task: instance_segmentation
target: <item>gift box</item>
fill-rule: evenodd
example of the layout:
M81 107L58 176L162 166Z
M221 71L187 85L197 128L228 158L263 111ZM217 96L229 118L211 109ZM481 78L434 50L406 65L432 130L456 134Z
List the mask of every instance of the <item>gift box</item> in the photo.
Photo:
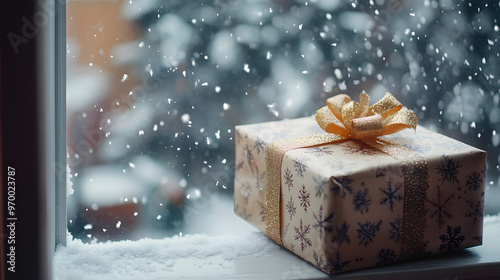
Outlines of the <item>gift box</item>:
M404 129L390 135L371 137L353 137L353 131L343 135L324 132L324 128L328 126L318 121L319 110L315 117L236 126L236 157L234 195L235 199L235 213L252 224L278 243L326 273L335 273L375 266L431 255L482 244L482 231L486 153L480 150L414 124L414 129ZM346 98L338 108L353 102ZM378 115L364 112L361 117ZM337 117L330 103L328 108ZM349 118L341 115L341 122ZM355 111L360 104L354 102Z

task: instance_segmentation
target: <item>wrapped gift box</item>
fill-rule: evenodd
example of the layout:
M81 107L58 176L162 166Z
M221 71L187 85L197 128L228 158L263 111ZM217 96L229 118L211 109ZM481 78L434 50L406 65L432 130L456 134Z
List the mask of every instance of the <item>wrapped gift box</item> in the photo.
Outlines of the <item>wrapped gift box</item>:
M348 140L311 147L294 149L285 153L281 166L280 215L281 245L328 274L387 264L402 260L445 252L456 249L480 245L482 241L482 230L486 153L475 148L419 126L416 130L406 129L391 135L382 137L418 155L427 161L427 186L421 186L423 190L420 205L426 209L419 209L421 226L415 227L414 213L404 205L414 203L414 193L406 192L405 180L411 180L412 176L404 175L404 162L360 140ZM279 140L324 133L312 117L238 126L236 130L235 213L266 234L266 149L269 144ZM408 254L408 247L413 247L414 253Z

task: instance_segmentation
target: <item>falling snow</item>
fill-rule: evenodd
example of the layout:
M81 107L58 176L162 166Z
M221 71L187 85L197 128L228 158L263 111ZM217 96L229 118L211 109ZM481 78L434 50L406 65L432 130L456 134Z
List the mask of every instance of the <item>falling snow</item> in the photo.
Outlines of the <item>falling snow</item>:
M188 1L167 7L156 1L125 1L123 8L124 17L137 29L133 39L126 38L126 32L101 40L106 27L97 26L90 34L96 54L106 61L101 64L93 57L83 57L89 52L74 38L68 41L68 93L69 161L74 174L85 174L96 169L117 168L127 181L136 183L148 197L144 210L139 211L137 217L162 217L160 221L173 220L175 215L165 213L170 197L166 197L162 209L148 206L161 188L182 183L183 192L197 188L203 193L232 196L234 174L248 167L257 177L256 184L262 188L265 171L256 169L255 159L263 153L265 145L259 140L244 148L244 157L234 163L236 134L233 127L238 124L278 120L311 115L324 104L325 99L337 93L345 93L353 97L364 89L375 101L389 91L416 113L421 124L488 151L488 170L466 174L461 161L444 156L436 169L428 170L439 177L442 188L460 185L469 192L476 192L485 181L492 191L498 189L500 174L500 132L500 86L499 74L500 4L469 1L416 1L395 7L388 1L360 1L344 4L339 1L290 2L284 10L279 2L239 1L233 5L222 1L210 5L199 1ZM335 176L328 185L316 184L307 195L326 198L329 185L332 194L353 201L354 209L364 215L372 203L368 190L354 191L349 177ZM431 209L428 215L442 227L449 221L452 196L442 193L430 198ZM401 191L397 185L370 188L377 202L393 210L401 201ZM148 157L162 170L170 171L154 179L144 179L136 156ZM347 142L340 153L359 156L370 156L377 152L360 143ZM302 177L308 166L299 160L283 179L289 189L293 186L292 175ZM87 224L81 208L71 219L80 226L68 229L76 234ZM307 149L310 158L333 154L325 146ZM332 159L331 165L347 174L356 167ZM452 141L442 147L444 151L458 151L465 145ZM88 183L74 177L75 189L84 189ZM116 42L111 51L99 43L108 39ZM90 141L92 148L83 151L78 145ZM454 216L474 213L475 205ZM126 227L126 222L113 221L111 227ZM378 178L391 172L381 169L376 171ZM419 151L419 144L411 144L409 148ZM179 222L173 233L180 231L183 223ZM69 3L68 15L76 10ZM488 213L488 203L479 206ZM78 201L81 195L77 191L73 198ZM467 217L473 222L476 214Z

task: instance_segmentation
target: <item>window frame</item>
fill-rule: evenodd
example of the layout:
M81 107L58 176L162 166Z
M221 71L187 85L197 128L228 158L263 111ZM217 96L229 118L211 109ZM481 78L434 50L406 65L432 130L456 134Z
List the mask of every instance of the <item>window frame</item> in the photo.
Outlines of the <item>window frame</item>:
M66 134L65 91L66 75L65 0L31 0L13 2L5 1L0 4L2 23L0 30L1 39L0 102L1 111L0 122L1 137L0 168L2 191L0 203L3 225L2 234L12 234L6 222L15 221L15 244L8 242L8 238L3 238L1 249L2 270L0 274L1 279L52 279L52 259L57 246L66 245ZM9 166L15 169L15 212L7 214L8 196L7 187ZM8 271L7 256L12 245L15 245L15 272Z

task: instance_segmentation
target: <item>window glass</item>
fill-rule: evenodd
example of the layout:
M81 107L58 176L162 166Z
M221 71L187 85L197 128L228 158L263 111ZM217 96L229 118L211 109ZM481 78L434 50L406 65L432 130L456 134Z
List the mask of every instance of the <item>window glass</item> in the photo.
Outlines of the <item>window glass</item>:
M68 202L68 229L74 236L87 242L165 236L188 232L209 231L210 224L193 225L211 214L214 205L221 205L231 212L234 172L234 125L308 116L324 105L325 98L344 92L356 99L365 90L376 101L388 91L419 116L419 124L488 151L486 213L499 213L500 209L491 202L499 197L500 90L499 3L492 1L413 1L391 0L349 1L320 0L274 1L245 0L233 1L162 1L158 0L98 1L79 0L67 2L67 141L74 192Z

